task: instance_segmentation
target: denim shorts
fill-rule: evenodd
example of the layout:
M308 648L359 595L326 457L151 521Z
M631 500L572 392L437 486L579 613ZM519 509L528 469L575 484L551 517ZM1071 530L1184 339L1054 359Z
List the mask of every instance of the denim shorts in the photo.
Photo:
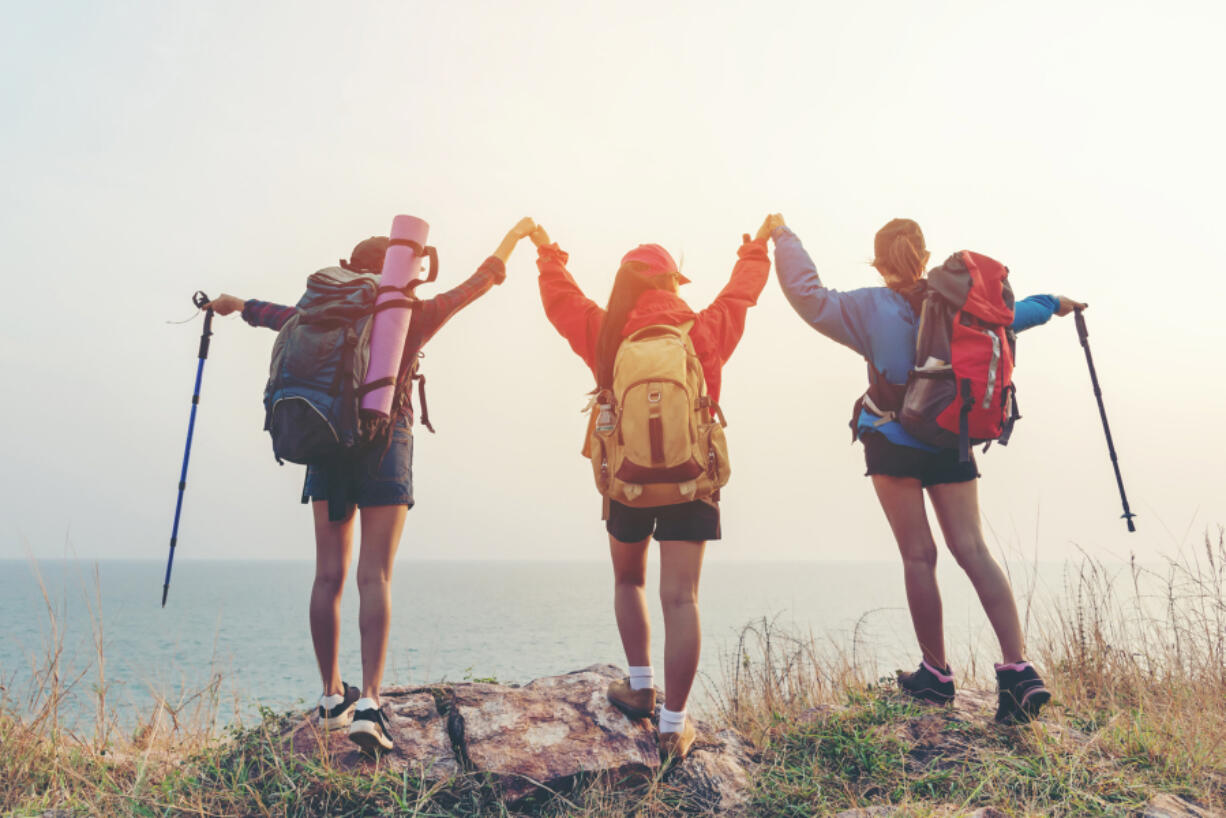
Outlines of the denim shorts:
M410 508L414 505L412 479L413 434L406 421L395 425L390 443L387 447L377 446L362 451L352 460L326 466L308 466L303 493L303 502L329 500L329 490L339 485L347 508L356 505L360 508L390 505L404 505Z

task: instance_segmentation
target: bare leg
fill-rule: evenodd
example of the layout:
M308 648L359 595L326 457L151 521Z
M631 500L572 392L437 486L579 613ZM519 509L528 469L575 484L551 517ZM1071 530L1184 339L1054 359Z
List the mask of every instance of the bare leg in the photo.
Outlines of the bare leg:
M649 538L637 543L626 543L609 536L614 576L614 608L616 620L628 665L633 666L650 666L650 625L644 589Z
M672 711L684 710L698 667L701 645L700 620L698 606L698 588L705 546L705 542L677 541L661 541L660 595L663 608L665 631L665 706Z
M914 630L925 661L939 669L946 667L942 604L935 574L937 552L926 514L921 484L919 479L872 475L873 485L896 540L903 560L905 588Z
M955 559L971 580L999 642L1005 663L1023 661L1024 643L1012 589L1003 571L988 550L982 534L977 492L977 481L929 486L928 492L947 544Z
M333 522L328 519L328 504L325 500L312 503L316 542L316 571L310 599L309 616L313 645L323 684L325 695L344 694L338 663L340 624L340 607L344 582L350 557L354 527L354 517L351 513L345 521Z
M390 583L393 565L408 509L402 505L368 507L361 509L361 543L357 572L357 581L360 598L359 622L363 673L362 694L380 704L379 691L384 668L391 614Z

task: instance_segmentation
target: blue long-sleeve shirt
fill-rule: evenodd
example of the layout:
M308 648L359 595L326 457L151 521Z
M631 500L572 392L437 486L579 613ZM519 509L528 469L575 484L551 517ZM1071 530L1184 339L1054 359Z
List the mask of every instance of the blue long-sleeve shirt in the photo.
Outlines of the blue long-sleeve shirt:
M777 277L788 301L802 319L819 332L857 352L891 384L903 386L915 364L914 360L918 318L904 296L885 286L869 287L843 292L825 287L798 236L785 226L773 232ZM1033 295L1015 304L1013 330L1019 332L1047 322L1059 307L1059 299L1051 295ZM896 420L880 424L880 417L863 408L856 422L858 436L869 430L880 431L893 443L933 451L940 449L916 440Z

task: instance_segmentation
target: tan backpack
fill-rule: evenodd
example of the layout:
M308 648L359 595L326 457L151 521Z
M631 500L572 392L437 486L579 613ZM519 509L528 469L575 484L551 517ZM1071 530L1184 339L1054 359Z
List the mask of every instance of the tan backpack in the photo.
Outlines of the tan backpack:
M689 336L693 321L680 326L652 325L639 330L623 340L615 358L612 390L603 390L593 401L584 454L591 459L597 489L607 498L631 507L655 507L708 498L727 482L731 473L723 428L727 424L717 404L706 393L703 370Z

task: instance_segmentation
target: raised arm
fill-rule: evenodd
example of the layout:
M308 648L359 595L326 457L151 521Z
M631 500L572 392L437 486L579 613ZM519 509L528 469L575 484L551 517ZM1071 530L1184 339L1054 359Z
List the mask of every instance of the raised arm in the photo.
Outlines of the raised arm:
M1076 309L1085 309L1088 305L1062 296L1050 295L1032 295L1015 304L1013 330L1019 332L1046 323L1054 315L1062 317Z
M529 235L538 249L537 265L539 272L538 282L543 306L548 319L559 333L567 340L573 350L594 370L596 345L605 310L586 297L567 269L568 254L551 241L543 227L538 227Z
M747 234L737 252L738 258L728 282L713 302L698 314L695 320L695 327L701 326L716 339L721 358L726 361L731 355L744 332L748 308L756 304L769 276L770 262L766 248L771 226L769 216L752 241Z
M453 316L497 284L501 284L506 279L506 264L516 244L530 233L535 226L531 219L524 217L504 237L492 255L483 262L474 274L457 286L421 303L410 325L410 337L406 344L420 348Z
M775 260L778 279L787 299L798 315L817 331L863 355L869 355L869 343L862 314L867 291L863 289L842 293L824 286L809 255L804 248L798 236L787 227L780 217L771 234L775 244Z
M244 300L225 293L202 306L201 309L212 309L218 315L222 316L241 311L242 318L252 326L279 330L296 311L295 307L252 299Z

